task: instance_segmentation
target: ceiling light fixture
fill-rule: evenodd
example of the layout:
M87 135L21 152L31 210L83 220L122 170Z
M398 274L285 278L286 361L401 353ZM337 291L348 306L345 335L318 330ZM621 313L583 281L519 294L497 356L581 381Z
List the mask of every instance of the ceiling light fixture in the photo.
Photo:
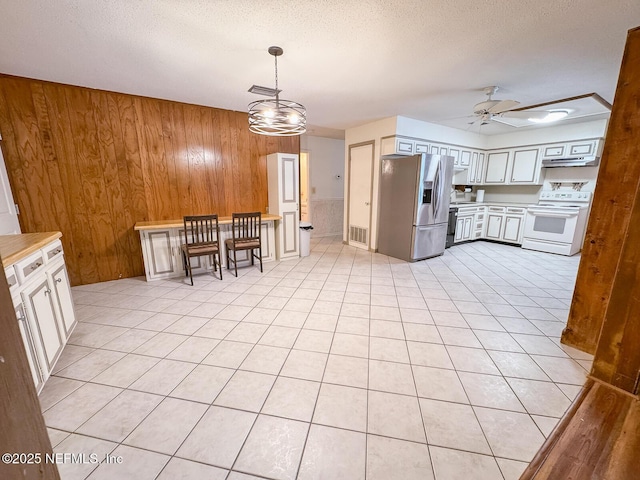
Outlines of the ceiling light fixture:
M291 136L300 135L306 132L306 109L302 104L287 100L279 99L277 58L283 54L283 49L274 45L268 49L269 54L273 55L275 60L275 98L251 102L248 106L248 114L249 128L251 132L263 135L274 136Z
M545 116L541 118L532 117L527 120L534 123L549 123L553 122L558 121L566 117L570 113L566 110L554 110L556 111L551 111Z

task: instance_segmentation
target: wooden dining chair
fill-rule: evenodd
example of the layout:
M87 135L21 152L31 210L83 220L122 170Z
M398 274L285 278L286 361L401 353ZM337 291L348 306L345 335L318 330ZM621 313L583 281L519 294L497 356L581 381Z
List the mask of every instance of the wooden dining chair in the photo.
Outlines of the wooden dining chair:
M251 265L254 265L254 259L258 259L260 263L260 271L263 271L262 261L261 238L261 212L251 212L249 213L232 213L232 238L225 240L227 263L227 269L230 269L230 262L233 261L235 274L237 278L237 263L236 252L246 250L251 260ZM233 260L230 257L230 252L233 252ZM258 250L258 255L255 254L255 250Z
M222 281L222 272L220 256L220 247L219 242L220 236L218 220L218 214L211 215L183 216L185 238L182 247L183 263L185 270L185 276L189 276L193 287L193 280L191 263L190 259L194 257L207 256L211 257L214 270L220 269L220 278Z

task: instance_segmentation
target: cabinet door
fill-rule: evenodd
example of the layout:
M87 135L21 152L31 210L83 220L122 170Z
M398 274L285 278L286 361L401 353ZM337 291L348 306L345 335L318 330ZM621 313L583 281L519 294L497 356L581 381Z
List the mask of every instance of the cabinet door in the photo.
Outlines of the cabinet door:
M482 184L483 182L483 178L485 158L485 154L483 153L479 153L476 162L476 166L475 170L476 174L475 181L476 184Z
M522 219L522 217L510 216L507 215L505 218L505 224L503 236L503 240L513 242L518 242L520 238Z
M515 150L512 163L511 179L511 183L534 183L537 179L539 175L540 166L538 161L539 157L539 151L536 147L535 149L521 150Z
M450 148L449 151L449 155L453 157L454 159L454 166L459 166L460 164L460 153L459 149Z
M487 222L486 237L497 240L501 240L501 234L502 224L504 216L503 215L489 214L487 218Z
M462 241L463 239L464 227L464 218L462 217L458 217L456 221L456 227L455 232L454 241Z
M60 333L54 305L54 290L51 286L47 277L43 275L42 280L36 281L31 285L23 290L22 295L30 325L33 332L38 332L34 336L39 343L36 348L39 352L43 371L45 378L52 368L63 347L63 335Z
M63 338L67 339L76 323L75 312L66 268L63 262L57 267L55 267L51 273L52 282L56 293L55 298L58 310L61 316L61 325L65 334Z
M416 154L421 153L430 153L430 144L419 141L415 141L415 152Z
M463 167L469 167L471 162L471 151L467 150L462 150L460 156L460 166Z
M464 217L464 222L463 239L466 240L470 240L472 237L473 221L474 217L466 217L465 219Z
M596 151L597 140L588 140L590 141L571 142L568 146L568 156L583 156L594 155Z
M509 152L497 152L493 153L489 153L487 157L487 165L485 179L485 183L505 183L507 168L509 157Z
M164 230L150 230L142 232L142 238L143 248L145 252L145 266L147 270L147 280L174 277L182 273L182 263L177 260L180 258L176 253L175 236L173 229L166 229Z
M34 338L34 331L29 324L22 300L14 299L15 310L19 328L25 348L28 362L35 386L38 393L44 382L44 376L42 371L40 365L36 351L36 341Z

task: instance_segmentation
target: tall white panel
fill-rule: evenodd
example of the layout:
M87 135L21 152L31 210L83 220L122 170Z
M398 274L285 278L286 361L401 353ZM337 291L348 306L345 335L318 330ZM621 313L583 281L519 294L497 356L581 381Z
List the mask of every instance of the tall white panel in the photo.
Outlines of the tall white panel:
M299 197L300 193L299 182L299 156L295 154L275 153L267 156L269 213L281 216L281 220L276 222L276 250L277 258L281 259L299 256Z

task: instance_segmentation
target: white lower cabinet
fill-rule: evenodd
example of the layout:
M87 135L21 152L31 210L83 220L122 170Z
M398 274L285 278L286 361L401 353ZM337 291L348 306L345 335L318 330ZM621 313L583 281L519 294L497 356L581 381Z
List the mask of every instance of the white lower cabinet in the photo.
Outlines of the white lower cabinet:
M505 223L503 232L502 236L502 240L517 243L521 243L522 233L522 228L523 218L519 216L506 215L504 222Z
M495 213L489 213L487 216L487 226L485 235L487 239L500 240L504 215Z
M76 319L69 281L61 245L58 240L52 249L50 244L27 257L20 260L4 271L10 276L12 271L18 272L19 281L12 286L12 299L19 328L24 344L30 369L37 391L41 389L51 372L76 324Z
M526 209L518 207L501 207L489 206L488 209L485 238L498 241L521 244L522 242L522 227L524 219L524 214Z

